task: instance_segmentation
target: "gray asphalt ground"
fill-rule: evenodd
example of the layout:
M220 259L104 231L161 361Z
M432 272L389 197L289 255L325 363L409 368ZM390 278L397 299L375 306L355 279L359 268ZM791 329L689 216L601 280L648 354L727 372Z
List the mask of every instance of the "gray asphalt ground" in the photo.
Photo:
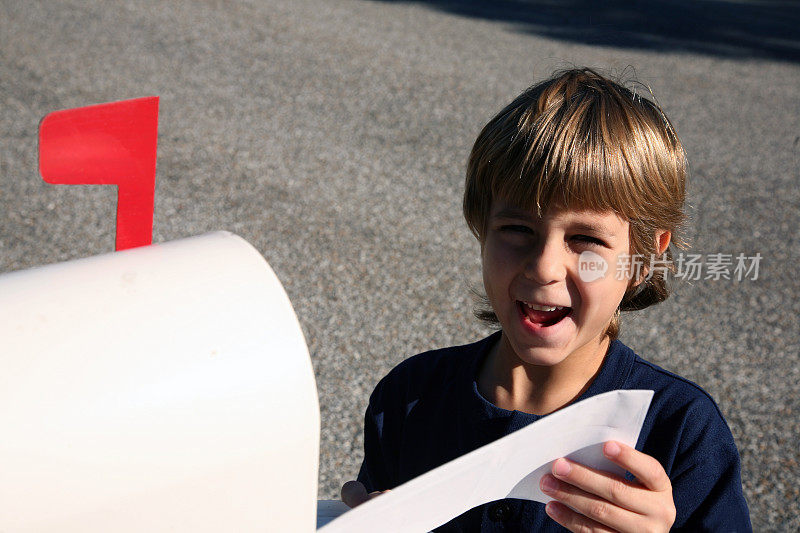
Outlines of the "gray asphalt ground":
M715 398L731 427L743 460L743 481L756 531L800 531L800 450L798 226L800 146L800 66L791 36L749 35L727 46L735 32L713 32L713 23L696 35L628 32L625 38L595 42L558 12L541 22L530 14L534 2L505 2L497 17L474 2L466 11L441 2L379 2L366 0L229 2L22 2L0 1L0 273L113 250L115 191L107 187L46 185L37 174L37 131L39 120L50 111L149 95L161 96L154 242L161 242L225 228L243 236L264 254L284 284L304 329L315 367L322 417L319 498L336 498L341 483L355 477L362 457L361 423L368 396L380 377L404 358L426 349L476 340L488 332L472 318L469 288L480 281L478 247L460 216L460 197L467 154L483 123L521 90L564 66L589 65L615 75L625 71L650 84L686 146L690 163L688 239L694 253L761 254L758 279L680 281L667 303L623 318L622 340L643 356L700 384ZM744 18L729 10L746 2L697 2L707 8L708 21ZM609 21L586 25L601 37L615 28Z

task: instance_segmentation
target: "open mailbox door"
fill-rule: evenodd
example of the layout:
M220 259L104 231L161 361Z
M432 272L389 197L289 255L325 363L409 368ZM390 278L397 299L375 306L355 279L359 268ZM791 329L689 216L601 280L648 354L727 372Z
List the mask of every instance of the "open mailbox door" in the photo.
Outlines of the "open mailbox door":
M314 375L301 329L281 284L260 253L242 239L225 231L191 238L0 275L0 503L0 531L21 532L313 531L315 526L320 419Z

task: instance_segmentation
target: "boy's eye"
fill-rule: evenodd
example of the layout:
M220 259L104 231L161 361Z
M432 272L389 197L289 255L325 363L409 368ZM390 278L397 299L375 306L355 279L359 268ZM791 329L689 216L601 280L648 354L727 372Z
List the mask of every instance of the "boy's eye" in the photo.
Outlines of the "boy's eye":
M532 229L526 226L522 225L504 225L500 227L500 231L515 233L532 233Z
M605 244L603 241L597 238L585 235L578 235L573 238L589 244L604 246Z

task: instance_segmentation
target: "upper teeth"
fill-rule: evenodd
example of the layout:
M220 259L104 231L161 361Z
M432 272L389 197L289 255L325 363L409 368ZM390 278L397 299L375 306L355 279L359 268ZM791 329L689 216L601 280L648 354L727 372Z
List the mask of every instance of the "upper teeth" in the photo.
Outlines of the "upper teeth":
M556 306L552 307L546 306L542 306L525 302L525 305L530 308L534 310L551 312L552 311L564 309L564 307Z

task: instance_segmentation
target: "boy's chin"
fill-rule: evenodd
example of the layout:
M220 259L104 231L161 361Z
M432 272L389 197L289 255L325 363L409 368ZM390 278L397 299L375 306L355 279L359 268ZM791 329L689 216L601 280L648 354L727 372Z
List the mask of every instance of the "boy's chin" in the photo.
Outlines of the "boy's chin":
M510 356L526 364L541 366L555 366L575 355L581 354L590 357L595 353L594 347L599 347L605 339L604 329L596 335L587 335L572 321L571 317L567 317L564 324L560 324L561 329L550 336L541 336L530 333L529 329L518 323L509 328L503 327L505 349L510 351Z
M564 361L571 353L568 342L567 345L533 345L529 343L508 337L504 330L504 335L507 336L506 343L506 349L510 351L509 356L513 359L528 365L545 366L554 366Z
M566 349L559 347L549 347L545 348L530 348L517 355L521 361L529 365L548 367L556 366L562 363L569 357L570 353Z

